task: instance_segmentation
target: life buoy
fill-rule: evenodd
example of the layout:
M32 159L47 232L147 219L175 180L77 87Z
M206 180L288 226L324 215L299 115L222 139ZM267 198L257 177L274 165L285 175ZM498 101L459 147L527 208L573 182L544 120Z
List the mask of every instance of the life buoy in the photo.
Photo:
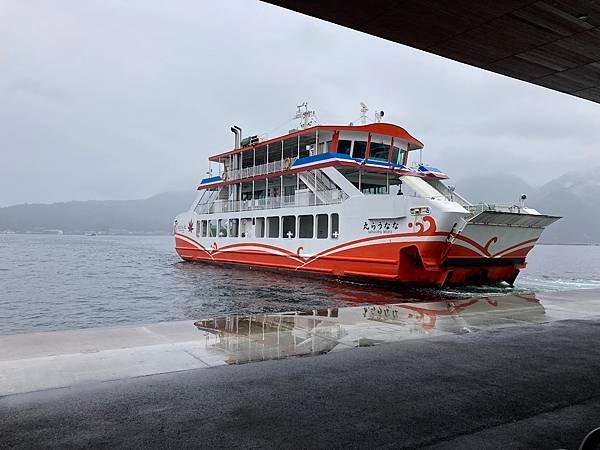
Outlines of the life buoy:
M289 170L291 168L292 162L291 158L285 158L283 164L284 171L285 170Z

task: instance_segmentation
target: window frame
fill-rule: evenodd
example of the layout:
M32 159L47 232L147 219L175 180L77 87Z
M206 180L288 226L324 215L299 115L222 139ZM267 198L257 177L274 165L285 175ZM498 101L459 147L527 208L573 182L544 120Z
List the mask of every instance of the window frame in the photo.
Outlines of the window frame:
M228 233L228 237L239 237L240 232L239 223L240 218L230 218L228 221L228 228L229 226ZM236 231L235 236L232 232L232 229ZM232 226L232 224L233 223L236 225Z
M274 239L282 237L281 236L281 217L279 216L267 216L267 230L266 234L268 238ZM277 223L277 236L272 236L271 229L271 223L273 222ZM270 219L277 219L277 221L276 222Z
M330 237L332 239L339 239L340 231L339 213L332 213L330 219L330 228L331 226Z
M312 214L305 214L301 215L298 215L298 235L300 239L313 239L315 234L314 231L315 222L314 215ZM310 229L311 231L310 236L303 235L302 232L303 228L302 227L302 223L301 223L303 218L310 218L311 220L311 225Z
M218 226L217 231L218 237L228 237L228 226L227 228L228 223L228 219L224 219L220 218L218 220ZM225 234L221 236L222 230L226 231L225 232ZM225 222L225 226L223 228L223 222Z
M352 153L353 141L352 139L339 139L337 145L337 153L343 154L347 154L349 157ZM345 142L349 142L349 144L348 153L340 151L341 145L340 145L342 142L347 143Z
M296 220L296 216L294 215L287 215L281 217L281 237L284 239L293 239L296 237L297 233ZM287 224L291 223L294 229L290 230L286 231L286 221L287 219ZM289 231L293 232L292 233L291 237L288 237L287 235Z
M266 221L265 217L256 217L255 220L255 233L254 233L256 238L265 238L266 236ZM260 235L257 233L259 221L261 224L261 233Z
M352 149L352 158L361 159L365 159L366 157L367 150L368 146L368 141L357 140L353 140ZM355 151L356 153L356 145L357 143L364 144L364 149L363 156L356 156Z
M330 225L329 214L318 214L317 213L315 222L316 228L316 236L314 236L318 239L327 239L329 236L329 227ZM325 218L325 232L323 236L319 236L319 229L320 231L319 222L320 218Z

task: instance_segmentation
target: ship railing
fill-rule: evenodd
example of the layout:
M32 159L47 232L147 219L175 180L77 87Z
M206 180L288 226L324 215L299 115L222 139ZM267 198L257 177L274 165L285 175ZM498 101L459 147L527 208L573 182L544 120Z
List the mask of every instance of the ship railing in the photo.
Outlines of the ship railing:
M476 215L483 212L488 211L502 212L509 213L521 213L523 208L519 205L511 204L482 203L481 203L470 205L463 205L463 207L469 211L472 215Z
M248 167L240 169L226 171L222 175L223 178L229 180L234 180L254 177L282 171L285 168L289 168L297 158L287 158L283 160L275 161L255 166Z
M314 206L336 204L343 202L348 196L346 193L336 188L335 190L321 191L316 195L312 192L302 192L293 195L251 199L238 201L219 200L209 203L199 204L196 209L197 214L234 212L283 208L305 206Z

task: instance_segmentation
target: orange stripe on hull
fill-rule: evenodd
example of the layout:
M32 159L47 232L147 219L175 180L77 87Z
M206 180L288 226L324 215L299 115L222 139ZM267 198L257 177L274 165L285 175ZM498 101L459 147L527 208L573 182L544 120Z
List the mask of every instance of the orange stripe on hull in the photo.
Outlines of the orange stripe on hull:
M507 263L509 258L513 258L530 249L519 249L507 254L507 258L485 258L473 251L456 245L454 254L474 262L455 267L451 264L444 266L435 262L448 246L444 241L430 242L426 241L404 242L374 242L360 247L344 249L342 244L332 255L321 251L322 256L303 258L285 249L254 243L245 243L236 249L236 245L227 246L231 250L223 251L226 247L211 252L200 245L194 247L189 238L185 240L176 235L176 251L184 260L239 265L252 267L327 275L342 278L383 281L414 285L441 286L445 284L455 285L491 283L503 281L512 282L523 265L511 263L497 266L491 260L502 260ZM493 264L479 264L483 260ZM243 246L255 248L244 250Z

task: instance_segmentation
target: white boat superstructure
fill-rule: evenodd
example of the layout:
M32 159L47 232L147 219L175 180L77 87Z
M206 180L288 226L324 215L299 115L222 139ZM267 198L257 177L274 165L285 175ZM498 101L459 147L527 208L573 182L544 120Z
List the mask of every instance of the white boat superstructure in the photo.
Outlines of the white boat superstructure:
M201 180L199 196L190 209L177 217L174 228L177 252L185 260L242 265L356 279L381 280L406 284L439 286L506 282L512 284L525 263L526 255L536 243L545 227L558 219L526 207L523 201L515 205L471 204L443 182L448 177L438 169L424 164L408 165L409 153L423 148L423 144L398 125L379 122L355 126L313 125L303 116L303 126L275 139L241 138L241 129L233 127L236 138L235 149L210 157L210 161L219 165L219 174Z

